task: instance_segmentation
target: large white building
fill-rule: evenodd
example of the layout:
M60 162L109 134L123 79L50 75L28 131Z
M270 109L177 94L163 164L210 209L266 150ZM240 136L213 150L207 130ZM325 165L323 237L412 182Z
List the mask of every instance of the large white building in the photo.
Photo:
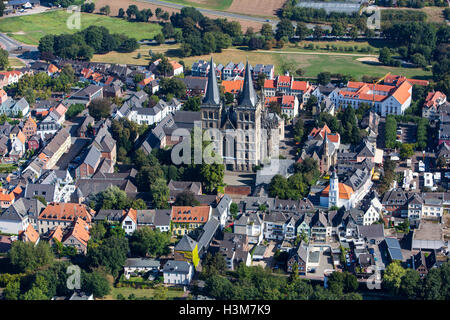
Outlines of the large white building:
M389 114L398 115L403 115L405 110L411 105L412 86L408 81L404 81L396 86L388 85L371 84L362 82L355 82L349 81L346 87L334 91L328 96L336 106L344 108L350 106L357 109L361 103L373 104L375 111L384 117Z

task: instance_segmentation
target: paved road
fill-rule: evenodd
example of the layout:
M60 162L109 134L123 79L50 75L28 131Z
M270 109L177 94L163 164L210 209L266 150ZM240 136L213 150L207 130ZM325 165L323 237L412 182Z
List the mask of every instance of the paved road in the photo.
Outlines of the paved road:
M14 57L20 59L24 64L28 65L35 61L38 55L38 51L37 47L33 46L25 45L9 37L2 33L0 33L0 47L8 51L10 57ZM22 52L15 52L20 45L22 48Z

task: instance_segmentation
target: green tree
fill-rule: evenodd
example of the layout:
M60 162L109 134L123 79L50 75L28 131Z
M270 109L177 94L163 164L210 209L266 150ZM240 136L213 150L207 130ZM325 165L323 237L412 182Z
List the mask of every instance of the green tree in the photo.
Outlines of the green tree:
M156 42L160 45L165 43L165 37L163 33L159 33L154 37L156 38L154 38Z
M111 112L111 102L110 100L106 98L101 98L103 99L95 99L90 103L88 108L89 112L90 115L97 121L103 118L106 118L110 116Z
M420 297L420 292L422 285L422 281L421 281L419 273L415 270L411 269L407 269L405 273L401 279L400 290L400 294L405 297L409 299L416 299Z
M390 263L386 269L385 270L383 277L383 285L387 290L393 294L398 294L401 285L402 279L402 277L406 274L406 270L402 267L398 261L397 261Z
M6 70L9 64L8 55L8 51L5 50L0 48L0 70Z
M299 22L298 21L296 30L295 35L298 36L300 41L304 40L307 37L311 34L311 32L308 27L307 27L305 23L301 22Z
M290 20L286 19L282 19L277 25L276 33L275 36L277 40L279 40L285 37L290 38L295 35L295 30Z
M154 205L158 208L165 208L168 206L167 201L168 201L170 192L165 179L163 178L157 178L150 186L150 191L153 201Z
M273 26L268 23L264 23L261 28L260 33L262 36L268 39L269 39L273 38L274 34L272 27Z
M193 111L200 112L201 98L200 96L192 96L194 97L189 97L187 101L183 104L183 110L188 111Z
M16 280L17 281L11 281L7 284L5 290L4 288L3 295L5 300L18 300L21 291L20 290L20 281Z
M329 72L322 72L317 75L317 79L318 83L322 85L326 85L330 82L331 78L331 73Z
M200 173L201 179L204 185L206 192L210 193L217 189L218 187L223 185L224 171L224 165L219 163L207 164L205 163L201 165Z
M410 158L414 155L414 151L413 146L412 144L402 144L400 148L400 156L402 160L404 160Z
M111 290L110 284L106 277L101 273L97 271L93 271L92 273L88 273L83 271L82 274L82 283L81 283L83 291L90 293L96 298L101 298L109 294Z
M52 251L50 247L47 242L40 242L35 246L32 242L28 242L14 241L8 254L11 265L20 272L29 272L34 270L40 267L48 265L52 263L54 258Z
M113 276L117 276L120 269L122 269L126 259L129 249L128 240L123 236L114 235L103 240L98 244L94 244L88 245L88 251L86 256L86 260L89 267L93 268L97 267L102 266L106 267Z
M238 205L236 203L232 202L230 206L230 212L233 217L236 218L238 213Z
M200 203L195 197L194 193L188 190L185 190L177 195L176 198L174 205L179 206L196 206L200 205Z
M133 233L130 238L130 249L132 254L144 257L148 255L158 257L170 253L170 249L169 247L171 239L170 233L164 232L160 232L159 229L154 229L147 227L142 227Z
M392 54L389 48L385 47L383 47L380 51L379 56L379 60L382 64L387 65L391 65L392 63Z

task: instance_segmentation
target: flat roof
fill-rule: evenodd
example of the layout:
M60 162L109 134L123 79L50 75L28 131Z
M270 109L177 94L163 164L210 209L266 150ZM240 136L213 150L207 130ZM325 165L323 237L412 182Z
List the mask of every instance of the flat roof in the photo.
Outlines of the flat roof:
M428 240L442 241L443 239L443 234L442 225L439 223L435 222L431 222L422 220L419 226L419 228L414 230L413 240Z
M263 246L260 245L256 246L253 252L253 256L257 255L258 256L263 256L267 248L268 247L264 246Z

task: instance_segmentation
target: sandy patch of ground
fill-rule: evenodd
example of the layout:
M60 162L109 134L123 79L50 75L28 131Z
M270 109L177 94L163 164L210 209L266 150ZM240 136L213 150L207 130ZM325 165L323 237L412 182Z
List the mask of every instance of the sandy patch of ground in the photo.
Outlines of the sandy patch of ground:
M12 34L20 35L24 35L27 34L23 31L17 31L19 32L13 32Z
M286 0L251 0L253 1L245 0L234 0L230 7L227 11L245 14L264 16L276 16L276 11L282 7Z
M96 12L98 13L100 8L109 4L111 12L110 16L117 16L120 8L123 8L125 12L129 5L136 5L139 10L146 9L150 9L154 12L159 7L170 14L179 12L180 10L160 5L156 5L148 3L132 0L96 0L95 4L96 6ZM259 31L261 28L263 23L231 18L227 17L228 21L237 21L241 24L243 33L249 28L252 27L255 31ZM207 14L205 15L213 19L224 18L221 16ZM158 21L155 16L155 15L148 20L150 21ZM264 1L268 2L271 0L257 0L260 1Z
M362 58L358 58L357 61L364 62L370 62L379 63L379 61L377 57L360 57Z

